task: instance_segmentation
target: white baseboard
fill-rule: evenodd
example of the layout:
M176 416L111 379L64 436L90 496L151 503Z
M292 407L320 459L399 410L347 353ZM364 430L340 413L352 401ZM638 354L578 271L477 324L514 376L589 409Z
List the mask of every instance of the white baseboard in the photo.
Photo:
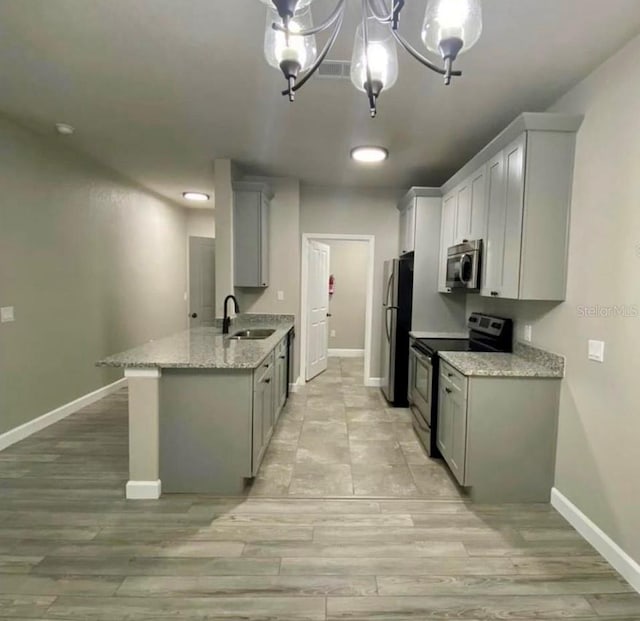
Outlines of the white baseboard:
M593 522L576 506L555 487L551 490L551 504L608 562L636 591L640 592L640 564L632 558L601 529Z
M365 382L365 386L370 387L381 387L383 384L384 378L380 378L370 377Z
M61 420L85 407L126 386L127 382L125 377L113 383L98 389L75 400L59 407L0 435L0 451Z
M328 356L331 357L356 358L364 357L365 351L364 349L333 349L329 348L328 351Z
M289 384L289 389L290 393L295 393L299 392L300 389L302 384L300 377L298 377L294 382L290 383Z
M126 485L126 498L130 500L152 500L159 499L161 495L161 480L149 481L135 481L129 480Z

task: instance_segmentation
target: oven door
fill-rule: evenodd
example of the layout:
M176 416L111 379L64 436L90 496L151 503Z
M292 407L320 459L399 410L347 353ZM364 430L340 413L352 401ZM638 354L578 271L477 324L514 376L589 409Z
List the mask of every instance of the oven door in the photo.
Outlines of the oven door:
M410 379L410 401L413 419L414 427L429 454L431 449L430 437L431 433L432 403L433 366L429 357L423 354L412 346L410 351L411 357L410 366L411 370Z

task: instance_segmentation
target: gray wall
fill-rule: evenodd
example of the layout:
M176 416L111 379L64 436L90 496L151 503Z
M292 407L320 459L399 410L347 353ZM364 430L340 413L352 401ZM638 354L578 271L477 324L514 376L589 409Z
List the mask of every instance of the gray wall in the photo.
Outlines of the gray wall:
M186 231L184 210L133 185L108 170L61 146L62 139L43 138L0 118L0 188L0 306L15 306L16 322L0 324L0 434L119 378L121 373L94 367L96 359L186 327Z
M398 255L399 218L396 206L403 193L394 190L376 189L343 189L303 185L301 189L300 208L300 232L318 234L329 233L374 235L375 239L375 254L373 308L373 331L371 365L371 375L378 378L381 374L382 298L383 262Z
M208 208L186 208L186 218L187 236L205 237L210 238L215 238L215 224L214 209Z
M565 355L567 359L566 377L562 390L555 483L558 489L630 555L640 563L640 478L638 474L638 448L640 444L640 391L638 353L640 342L640 196L638 188L640 164L640 38L636 38L553 106L553 112L585 113L585 120L578 134L572 204L567 301L561 304L503 302L470 298L467 310L485 309L516 317L519 337L526 323L533 324L533 343ZM587 339L604 340L606 344L604 364L587 360Z
M367 242L352 240L334 240L320 240L330 247L330 273L334 275L336 282L335 294L330 297L329 308L331 315L329 322L329 348L340 349L364 349L365 336L366 294L367 286L369 251ZM330 335L335 329L335 336Z

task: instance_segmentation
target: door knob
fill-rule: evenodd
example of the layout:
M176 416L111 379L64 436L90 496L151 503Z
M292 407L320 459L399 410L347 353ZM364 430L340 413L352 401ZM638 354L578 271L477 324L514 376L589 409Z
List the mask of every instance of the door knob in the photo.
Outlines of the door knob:
M195 313L191 313L190 317L195 319L196 318L198 317L197 313L193 312Z
M332 317L332 314L331 313L327 313L326 316L328 317Z

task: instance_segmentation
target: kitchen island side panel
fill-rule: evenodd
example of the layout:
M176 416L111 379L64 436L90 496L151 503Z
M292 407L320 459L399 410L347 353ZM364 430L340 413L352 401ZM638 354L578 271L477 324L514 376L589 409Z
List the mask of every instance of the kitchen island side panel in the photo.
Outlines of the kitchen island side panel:
M561 379L469 377L466 471L471 499L477 502L549 502L554 479L560 385Z
M244 490L244 477L251 477L253 374L252 370L226 369L209 370L187 369L164 369L160 384L160 476L164 492L226 494L236 494Z

